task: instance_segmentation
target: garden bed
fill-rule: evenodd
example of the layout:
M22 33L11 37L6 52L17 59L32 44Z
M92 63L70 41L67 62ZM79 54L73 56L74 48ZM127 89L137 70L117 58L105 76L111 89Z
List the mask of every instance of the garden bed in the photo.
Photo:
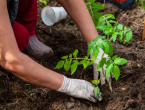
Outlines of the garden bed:
M137 7L134 2L128 9L123 10L119 9L111 4L105 4L105 8L99 12L103 14L112 14L116 17L116 21L131 29L133 33L133 38L130 42L125 44L121 43L120 44L118 39L113 45L114 49L114 54L115 54L123 58L125 58L129 61L125 66L120 66L121 74L120 78L117 82L113 79L112 83L113 91L111 94L107 84L101 87L100 85L101 90L103 99L101 102L93 103L86 100L71 97L64 94L53 91L46 88L36 86L32 85L27 85L27 83L16 77L10 73L1 68L0 71L0 110L67 110L127 110L145 110L145 54L144 56L145 50L145 42L141 41L143 25L143 18L145 13L141 7ZM54 51L54 55L51 59L44 61L38 61L33 58L36 62L41 64L47 68L55 71L65 75L72 78L83 79L91 82L93 79L93 67L91 66L84 70L82 66L79 66L78 70L71 76L70 71L66 72L64 69L56 70L54 68L62 56L67 55L76 49L80 50L79 51L78 57L84 57L87 53L87 45L83 37L78 28L79 27L74 27L74 23L69 16L64 20L63 20L51 27L45 26L42 22L40 15L41 10L44 6L42 3L38 2L38 22L36 27L37 35L40 41L51 47ZM47 0L50 6L61 6L54 0ZM103 33L99 32L100 36Z

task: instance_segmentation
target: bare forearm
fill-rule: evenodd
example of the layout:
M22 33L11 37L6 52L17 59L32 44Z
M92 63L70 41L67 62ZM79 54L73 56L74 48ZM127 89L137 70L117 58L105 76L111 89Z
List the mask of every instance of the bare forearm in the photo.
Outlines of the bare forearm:
M84 37L87 43L88 43L92 40L96 38L98 35L98 34L95 28L94 24L88 11L83 0L58 0L59 3L65 8L68 13L78 26Z
M63 76L42 66L31 59L27 56L21 53L18 56L17 54L17 59L20 59L15 61L17 62L11 63L6 63L1 65L16 76L25 81L32 84L48 88L53 90L57 90L62 86L63 80Z
M8 14L6 0L1 0L0 3L0 65L11 72L18 77L30 83L40 86L46 87L50 89L56 90L60 88L63 82L63 76L44 67L34 61L27 56L20 52L18 48L14 34L12 28Z

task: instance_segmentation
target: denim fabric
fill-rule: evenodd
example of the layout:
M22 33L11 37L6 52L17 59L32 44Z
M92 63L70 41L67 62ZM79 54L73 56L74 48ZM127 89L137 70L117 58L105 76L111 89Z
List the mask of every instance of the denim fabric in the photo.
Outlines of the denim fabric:
M19 4L19 0L7 0L7 6L10 19L12 26L17 16L18 8Z

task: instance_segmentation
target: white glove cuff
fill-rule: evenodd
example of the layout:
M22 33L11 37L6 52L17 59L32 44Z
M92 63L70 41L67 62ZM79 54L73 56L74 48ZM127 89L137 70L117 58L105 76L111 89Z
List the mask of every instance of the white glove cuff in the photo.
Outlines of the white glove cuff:
M62 86L59 90L56 91L61 92L65 92L66 93L70 91L67 91L71 89L69 89L71 84L71 79L70 79L63 75L64 79Z

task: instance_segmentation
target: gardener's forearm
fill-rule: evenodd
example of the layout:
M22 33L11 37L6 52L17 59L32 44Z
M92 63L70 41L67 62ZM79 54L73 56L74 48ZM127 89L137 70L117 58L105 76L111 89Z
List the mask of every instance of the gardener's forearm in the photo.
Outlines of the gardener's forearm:
M37 63L27 56L21 53L18 53L13 59L13 55L11 55L11 59L13 60L8 60L7 62L3 62L1 65L6 69L12 73L16 76L29 83L36 85L45 87L53 90L57 90L62 86L63 80L63 76L59 74L44 67Z
M66 10L68 13L78 26L84 37L87 43L88 43L92 40L96 38L98 35L98 34L95 28L94 24L90 15L87 9L83 0L57 0Z
M0 0L0 65L4 68L8 70L18 77L30 83L41 86L49 88L49 89L58 90L61 86L63 82L63 76L44 67L34 61L27 56L20 52L18 48L14 34L12 28L8 14L6 0Z

